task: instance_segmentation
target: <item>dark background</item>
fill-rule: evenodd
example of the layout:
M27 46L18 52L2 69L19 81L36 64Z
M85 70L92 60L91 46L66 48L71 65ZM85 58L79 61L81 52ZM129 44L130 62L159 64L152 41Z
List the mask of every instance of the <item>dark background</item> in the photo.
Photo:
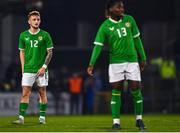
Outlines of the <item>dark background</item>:
M26 0L1 0L0 3L0 50L0 86L1 93L16 92L22 91L20 85L21 77L18 46L18 38L20 33L24 30L28 29L27 20L27 15L29 11L36 9L40 11L42 18L41 28L49 32L53 38L54 46L54 53L53 58L49 66L50 72L50 84L49 89L54 95L54 93L68 92L68 86L66 80L75 72L79 73L83 78L84 80L88 78L86 71L93 46L94 39L99 26L105 19L104 15L105 7L105 0ZM180 108L180 99L178 94L180 94L179 81L179 67L175 66L176 72L175 77L166 78L164 79L160 73L162 66L152 64L152 60L159 58L163 59L165 58L171 60L174 64L178 64L176 59L179 55L179 42L177 42L180 36L180 0L124 0L125 13L133 16L138 24L140 30L143 43L147 56L147 67L145 71L142 75L143 90L145 102L145 111L151 113L157 113L161 112L166 113L177 113ZM95 68L101 71L101 78L103 83L103 87L102 91L109 92L111 90L108 83L108 77L107 73L108 65L108 48L105 46ZM64 69L65 68L69 71L63 75ZM131 97L125 92L126 99ZM128 107L125 106L124 110L129 111ZM9 88L5 85L9 84Z

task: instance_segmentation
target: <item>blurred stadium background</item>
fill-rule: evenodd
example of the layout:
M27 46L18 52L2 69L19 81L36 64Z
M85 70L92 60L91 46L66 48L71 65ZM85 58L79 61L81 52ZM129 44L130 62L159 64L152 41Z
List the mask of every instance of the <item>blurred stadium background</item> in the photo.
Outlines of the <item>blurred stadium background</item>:
M15 115L18 113L18 107L21 94L21 72L19 59L18 40L20 32L28 28L27 21L27 14L30 10L35 9L40 10L42 17L42 21L41 28L50 32L54 41L54 55L49 67L50 75L50 80L48 90L48 114L55 115L86 114L110 114L110 107L109 103L111 95L111 89L108 83L108 77L107 73L108 63L108 48L104 47L103 51L99 59L95 69L95 77L89 78L86 73L86 68L88 64L93 45L93 41L98 27L104 19L104 8L105 0L71 0L14 0L0 0L0 116ZM152 0L148 1L142 0L124 0L125 8L126 13L134 16L140 28L141 35L148 59L148 64L146 69L142 75L143 78L142 85L144 97L145 114L159 113L168 114L179 113L180 107L180 59L180 0ZM79 100L78 109L71 108L71 96L69 80L75 74L82 78L81 91L79 94ZM123 104L122 113L133 113L133 106L131 97L125 82L123 98ZM38 99L35 87L30 102L30 106L28 110L28 114L38 114L37 103Z

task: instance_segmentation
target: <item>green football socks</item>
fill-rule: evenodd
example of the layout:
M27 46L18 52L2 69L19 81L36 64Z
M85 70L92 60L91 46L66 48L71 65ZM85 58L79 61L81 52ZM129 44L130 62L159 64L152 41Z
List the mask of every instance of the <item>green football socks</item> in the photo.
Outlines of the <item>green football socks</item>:
M28 103L20 103L19 110L19 115L24 117L26 115L26 111L28 107Z
M46 114L47 104L39 103L40 115L40 116L44 116L44 118Z
M117 120L118 118L119 120L120 115L121 101L121 92L118 88L118 91L117 89L113 89L112 91L111 106L112 114L112 118Z
M142 94L140 89L135 89L137 90L132 90L131 93L133 97L135 111L136 116L137 115L142 115L143 111L143 99Z

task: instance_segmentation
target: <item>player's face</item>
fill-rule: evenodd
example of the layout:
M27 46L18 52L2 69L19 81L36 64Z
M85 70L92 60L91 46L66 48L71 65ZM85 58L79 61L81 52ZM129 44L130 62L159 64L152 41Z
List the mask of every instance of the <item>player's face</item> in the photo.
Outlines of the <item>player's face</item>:
M29 19L28 22L30 26L31 27L35 29L38 29L40 25L41 21L40 16L36 15L32 15Z
M117 2L119 3L115 3L114 6L112 6L109 10L112 16L117 17L119 17L123 15L124 13L124 6L122 2Z

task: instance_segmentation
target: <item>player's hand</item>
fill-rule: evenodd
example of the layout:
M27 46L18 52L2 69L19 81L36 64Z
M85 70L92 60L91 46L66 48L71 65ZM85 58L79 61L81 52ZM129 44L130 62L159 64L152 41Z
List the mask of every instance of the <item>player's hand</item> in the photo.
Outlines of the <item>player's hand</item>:
M42 76L45 74L45 67L44 69L43 67L39 69L37 73L37 77Z
M88 75L93 76L93 66L89 65L91 66L88 66L87 71Z
M140 68L141 72L144 71L146 65L146 61L141 61L140 64Z

